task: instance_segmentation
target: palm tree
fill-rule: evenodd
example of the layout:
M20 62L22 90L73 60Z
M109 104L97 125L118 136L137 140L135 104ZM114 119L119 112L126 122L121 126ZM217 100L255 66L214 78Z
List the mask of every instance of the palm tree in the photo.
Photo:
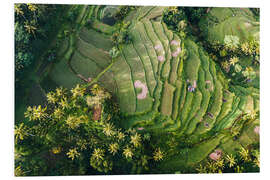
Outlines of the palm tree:
M26 173L22 170L21 166L17 166L15 169L14 174L15 172L15 176L24 176L25 174Z
M93 158L97 160L103 160L104 158L104 150L99 148L95 149L94 150L94 151L92 155Z
M34 12L39 8L35 5L30 3L26 4L28 5L28 9L33 12Z
M21 123L19 126L15 126L15 132L14 130L16 142L20 139L21 140L23 140L27 135L28 137L27 129L25 125L23 124L25 123Z
M228 161L230 169L232 167L236 164L234 156L231 154L232 155L227 155L226 158L227 162Z
M203 173L207 173L207 170L205 166L204 165L203 167L201 163L200 166L197 168L196 169L198 173L202 174Z
M131 147L130 149L128 146L124 149L123 154L126 158L132 158L133 154L132 149L131 151Z
M16 5L15 3L14 7L15 11L16 14L24 16L24 13L20 7L20 5Z
M118 148L119 150L119 146L118 143L112 143L114 144L110 144L109 147L109 152L113 154L114 156L116 152L117 154Z
M220 169L218 170L222 170L224 167L224 160L222 159L218 159L220 160L217 160L215 164L216 164L216 166Z
M26 30L30 35L31 32L34 36L35 35L35 31L38 29L36 27L27 21L28 22L25 22L24 28L25 26Z
M239 60L238 57L232 57L234 58L230 58L229 63L230 61L230 64L234 66Z
M217 169L216 163L212 162L208 162L207 164L209 171L208 173L215 173Z
M73 160L81 154L79 153L78 153L76 148L72 148L74 149L70 149L68 153L65 154L69 156L68 157L72 159Z
M253 161L254 165L258 167L260 167L260 159L259 158L255 158Z
M114 127L111 123L107 123L104 125L103 132L106 136L111 136L115 134Z
M134 134L136 135L131 136L131 143L135 146L133 147L138 147L140 144L141 139L141 135L137 133Z
M174 14L176 14L178 11L178 7L176 6L171 6L173 7L169 7L169 11L173 13Z
M240 151L239 152L239 153L241 157L244 161L249 161L250 160L249 151L249 150L242 147Z
M153 157L155 161L158 161L163 159L164 155L164 154L160 149L159 147L158 149L156 149L155 153L154 151L154 156Z

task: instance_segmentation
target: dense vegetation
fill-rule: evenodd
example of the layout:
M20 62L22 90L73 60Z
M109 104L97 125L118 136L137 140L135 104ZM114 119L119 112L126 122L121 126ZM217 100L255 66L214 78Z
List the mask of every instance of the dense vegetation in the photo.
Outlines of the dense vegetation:
M258 148L259 147L251 147L250 149L246 149L242 147L242 148L238 150L236 155L228 154L224 155L218 159L216 160L207 160L198 166L198 168L196 169L198 173L242 173L255 172L259 172L260 162L260 154Z
M15 36L25 38L16 38L15 50L24 55L23 60L15 59L24 63L25 70L20 75L16 73L16 78L20 77L16 84L15 161L15 172L16 176L29 175L67 175L177 173L259 172L259 68L260 64L259 39L259 9L168 7L137 7L125 6L47 5L32 25L28 27L25 23L36 17L43 5L19 4L15 7ZM45 23L50 16L42 17L47 11L56 16L55 20L61 19L59 26L53 28ZM46 34L50 34L51 39L44 40L37 26ZM37 47L42 48L37 55L32 49ZM36 41L42 42L45 46L35 46ZM66 10L61 14L56 14L61 10ZM56 24L53 19L50 24Z
M47 95L47 103L44 107L40 106L29 107L25 113L25 117L29 118L29 122L22 123L15 127L16 153L16 175L66 175L110 173L119 174L140 173L149 170L149 161L158 161L163 159L163 153L158 146L148 143L151 139L150 134L140 130L131 129L125 130L115 127L114 122L119 120L119 109L110 99L111 95L96 84L90 90L78 85L70 91L62 88L57 88L55 92L49 92Z
M64 6L51 5L41 4L15 4L15 50L15 61L16 77L19 78L22 73L33 63L35 59L39 58L44 51L47 47L53 36L58 29L56 22L63 23L60 14L67 8Z

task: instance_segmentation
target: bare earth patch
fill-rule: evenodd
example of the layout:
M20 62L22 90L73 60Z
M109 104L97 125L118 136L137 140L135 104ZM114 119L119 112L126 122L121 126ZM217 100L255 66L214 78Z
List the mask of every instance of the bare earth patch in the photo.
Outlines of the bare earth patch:
M96 121L100 119L101 115L101 106L95 106L93 112L93 120Z

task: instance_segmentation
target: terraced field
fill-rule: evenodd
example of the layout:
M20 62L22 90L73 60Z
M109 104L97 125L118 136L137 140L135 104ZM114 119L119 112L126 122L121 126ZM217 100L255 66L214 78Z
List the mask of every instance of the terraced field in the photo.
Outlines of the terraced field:
M251 11L247 9L243 8L213 8L209 13L207 17L200 22L201 26L201 28L203 31L209 42L212 43L215 41L223 42L225 35L235 35L239 37L241 41L245 41L249 39L250 37L254 37L255 39L259 40L260 36L259 31L260 23L256 21ZM208 25L212 28L204 28L206 23L204 22L208 22Z
M211 59L201 45L190 38L181 39L177 34L172 32L160 19L166 7L141 7L132 12L132 17L128 15L124 21L132 21L127 31L131 37L132 42L123 46L118 57L113 62L108 52L114 47L110 38L116 27L103 23L101 15L103 11L101 6L94 6L89 16L96 20L92 24L92 28L83 27L76 36L71 36L63 46L63 58L51 68L49 76L56 84L70 88L78 83L85 83L84 80L93 79L103 72L97 82L103 86L111 92L118 100L121 112L127 117L120 124L125 128L135 127L133 128L143 127L148 130L156 130L162 132L171 132L179 136L189 136L195 146L188 149L181 149L172 158L164 160L161 164L164 170L170 172L187 166L191 166L202 160L215 149L219 148L226 152L233 152L235 148L248 145L259 140L258 136L254 131L254 127L260 124L257 120L246 125L238 139L234 140L222 131L232 128L243 114L259 111L259 90L255 88L247 88L230 84L215 62ZM259 38L258 22L252 19L248 9L228 12L227 7L221 10L230 17L221 22L217 21L213 28L205 30L205 35L209 41L223 41L225 34L237 34L241 41L251 36ZM209 13L217 19L222 19L219 8L213 8ZM215 134L209 138L202 138L209 133Z

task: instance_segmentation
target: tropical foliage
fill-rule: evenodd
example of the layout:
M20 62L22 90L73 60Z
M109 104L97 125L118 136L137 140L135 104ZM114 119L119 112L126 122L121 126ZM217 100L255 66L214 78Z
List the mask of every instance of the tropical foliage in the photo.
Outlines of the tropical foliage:
M78 85L70 90L61 87L47 94L47 99L48 103L44 107L40 106L28 107L24 117L28 118L27 125L22 123L15 127L16 152L21 158L16 162L17 174L22 175L21 171L28 175L44 175L52 173L55 171L60 175L67 174L61 166L73 166L73 173L82 174L93 173L94 170L89 171L90 166L98 172L107 173L112 171L120 173L128 171L129 165L134 169L129 173L137 173L148 168L148 161L152 159L156 160L162 160L164 156L160 149L156 150L146 149L146 145L149 144L149 140L141 137L145 134L137 132L134 128L126 131L115 127L114 123L119 117L117 106L115 104L109 105L105 102L109 102L111 97L109 93L96 84L90 90ZM44 168L40 163L54 163L53 167L48 167ZM32 167L27 164L28 159L32 159ZM102 109L99 111L98 120L95 116L97 109ZM135 168L143 162L142 169ZM122 166L122 169L114 169L114 166ZM86 164L80 164L86 161L90 162ZM40 156L46 158L41 160ZM37 169L33 172L33 167ZM78 166L76 169L73 165Z
M15 143L15 176L44 175L79 175L112 174L189 173L206 172L216 173L221 172L259 172L259 157L260 111L259 74L260 62L259 23L256 14L258 10L252 11L248 8L204 8L151 6L131 7L127 6L85 5L48 5L44 12L55 12L54 20L38 18L37 14L41 6L33 4L19 4L15 9L15 26L19 29L15 38L23 44L17 43L16 48L23 47L27 50L36 49L33 54L26 54L21 51L15 54L16 58L24 59L29 68L16 72L16 102L14 139ZM38 19L27 20L27 12ZM23 63L16 63L19 68L25 67ZM46 28L48 21L55 26ZM29 43L29 48L23 45ZM17 76L20 71L21 76Z
M253 145L256 147L252 147L250 150L242 147L237 152L235 155L229 154L223 154L221 158L217 160L213 160L209 159L202 164L199 165L196 169L198 173L240 173L253 172L257 172L259 171L260 163L260 155L259 150L257 145Z
M49 5L41 4L14 4L15 16L15 68L18 73L22 71L26 68L30 66L30 65L39 54L36 53L47 45L44 40L50 37L53 32L52 30L54 26L54 22L58 19L59 12L65 10L64 6Z

